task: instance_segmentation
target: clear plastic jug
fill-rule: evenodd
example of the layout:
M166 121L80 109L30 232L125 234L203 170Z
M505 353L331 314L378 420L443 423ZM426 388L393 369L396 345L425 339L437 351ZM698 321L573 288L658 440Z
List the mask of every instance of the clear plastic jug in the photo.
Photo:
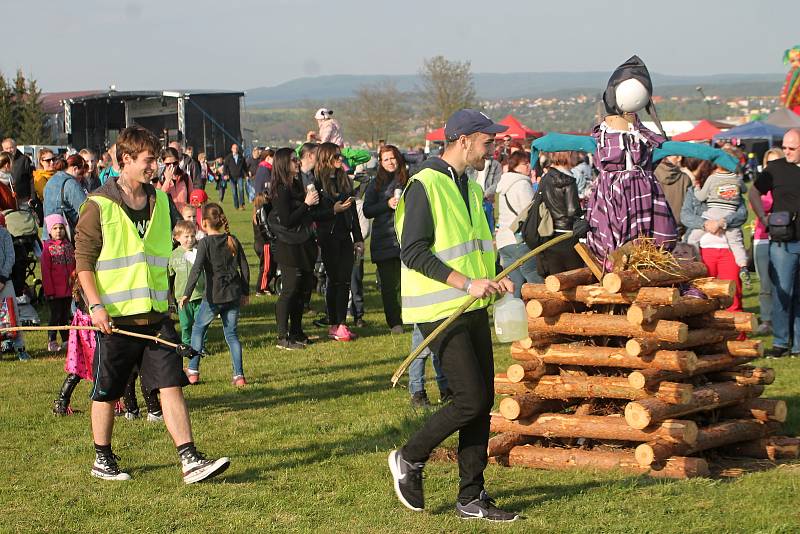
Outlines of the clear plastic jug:
M528 323L526 309L522 300L514 297L513 294L508 293L494 304L494 309L495 331L500 342L513 342L528 337Z

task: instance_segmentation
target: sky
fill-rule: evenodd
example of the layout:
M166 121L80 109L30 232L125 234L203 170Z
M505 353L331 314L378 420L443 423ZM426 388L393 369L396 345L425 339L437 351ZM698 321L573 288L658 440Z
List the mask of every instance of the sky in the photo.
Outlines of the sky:
M11 1L2 8L3 33L0 71L8 78L19 68L37 80L43 92L104 89L114 84L118 90L195 89L241 90L278 84L298 77L337 74L416 74L424 59L440 54L451 60L470 61L474 72L610 71L636 52L653 72L666 74L783 73L782 51L800 42L800 15L790 1L729 0L722 2L675 0L656 2L640 0L567 0L549 1L405 0L398 2L351 0L69 0Z

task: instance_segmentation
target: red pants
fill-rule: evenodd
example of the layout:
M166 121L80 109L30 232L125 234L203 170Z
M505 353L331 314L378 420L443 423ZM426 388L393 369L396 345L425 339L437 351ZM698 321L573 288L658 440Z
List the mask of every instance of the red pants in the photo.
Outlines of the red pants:
M730 311L743 311L742 304L742 289L741 280L739 277L739 268L736 263L733 254L729 249L707 248L701 248L700 250L702 261L708 267L709 276L724 280L731 280L736 282L736 291L734 296L732 305L727 309Z

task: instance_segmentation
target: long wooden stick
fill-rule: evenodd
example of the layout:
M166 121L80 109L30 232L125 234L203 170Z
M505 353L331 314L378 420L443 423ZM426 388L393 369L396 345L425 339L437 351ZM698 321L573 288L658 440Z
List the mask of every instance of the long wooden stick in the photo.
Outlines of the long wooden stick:
M92 326L66 325L60 326L25 326L0 328L0 333L22 331L53 331L74 330L97 331L101 331L100 327ZM178 348L178 344L169 341L159 337L129 331L117 328L112 328L112 333L138 338L159 343L172 348Z
M391 378L392 386L395 386L408 367L430 343L472 305L478 298L470 296L454 313L445 320L433 331L423 341L400 365ZM515 261L495 277L493 281L498 282L506 277L510 273L527 261L552 246L573 237L573 232L566 232L530 251Z

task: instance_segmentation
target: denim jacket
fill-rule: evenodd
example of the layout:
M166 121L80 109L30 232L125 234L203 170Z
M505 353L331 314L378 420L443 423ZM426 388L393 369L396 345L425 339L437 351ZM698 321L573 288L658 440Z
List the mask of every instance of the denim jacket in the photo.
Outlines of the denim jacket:
M71 229L70 237L72 237L76 226L80 207L86 199L86 192L82 186L75 178L63 171L58 171L46 184L44 190L44 198L43 209L45 217L52 214L62 214L68 222ZM61 200L62 183L63 185L64 207L62 212ZM46 238L47 233L46 229L43 232Z
M707 209L707 203L698 201L695 195L694 187L690 186L687 190L681 212L680 216L681 224L690 230L704 228L705 219L701 216ZM747 221L748 213L746 205L743 198L742 198L736 211L732 212L724 217L728 228L736 228L740 227Z

